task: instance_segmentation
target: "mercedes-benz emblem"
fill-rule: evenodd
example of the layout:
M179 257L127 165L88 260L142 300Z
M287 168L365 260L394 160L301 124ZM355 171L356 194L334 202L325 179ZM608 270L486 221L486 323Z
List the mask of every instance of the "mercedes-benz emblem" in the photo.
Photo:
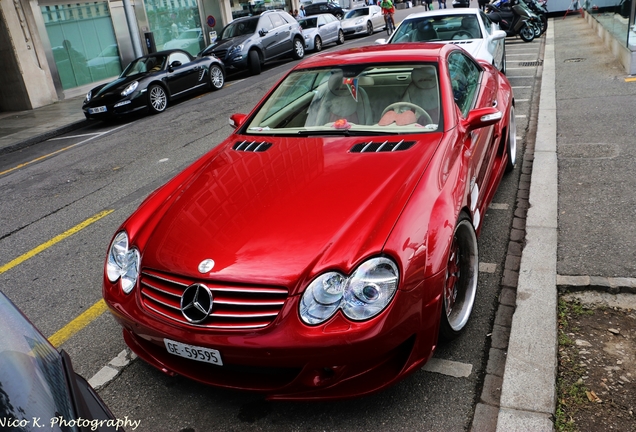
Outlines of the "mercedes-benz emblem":
M184 291L181 297L181 311L184 317L191 323L200 323L206 319L210 313L213 305L213 297L211 291L204 284L193 284Z
M215 262L211 259L205 259L200 263L198 267L198 271L203 274L210 272L213 268L215 264Z

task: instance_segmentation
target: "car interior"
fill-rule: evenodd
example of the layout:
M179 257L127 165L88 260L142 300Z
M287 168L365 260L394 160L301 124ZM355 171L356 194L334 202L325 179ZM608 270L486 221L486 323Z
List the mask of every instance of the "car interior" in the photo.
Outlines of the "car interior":
M417 42L436 41L444 41L468 39L478 39L482 38L482 34L478 20L474 14L468 15L455 15L449 16L429 17L418 19L407 20L397 29L394 37L392 38L391 43Z
M304 129L358 128L365 125L364 130L409 127L419 132L436 131L441 121L438 72L434 65L416 65L373 66L360 70L341 68L313 71L300 71L289 76L275 91L256 114L248 127L249 132L263 132L286 129L291 133Z

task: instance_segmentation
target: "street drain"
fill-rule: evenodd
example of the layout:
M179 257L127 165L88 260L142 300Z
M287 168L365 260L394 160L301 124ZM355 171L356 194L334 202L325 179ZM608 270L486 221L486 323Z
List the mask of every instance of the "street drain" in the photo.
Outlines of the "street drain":
M524 67L537 66L541 66L543 62L543 60L536 60L538 61L526 62L519 62L519 66Z
M581 62L585 60L585 58L572 58L564 60L564 62Z

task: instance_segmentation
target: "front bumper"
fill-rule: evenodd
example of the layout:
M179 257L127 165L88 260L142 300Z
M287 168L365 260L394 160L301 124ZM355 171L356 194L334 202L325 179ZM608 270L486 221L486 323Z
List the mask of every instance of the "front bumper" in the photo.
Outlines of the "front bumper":
M428 280L419 287L407 292L399 291L388 309L370 321L353 323L338 313L325 324L314 326L303 325L298 317L299 296L289 297L279 315L269 327L254 331L224 331L204 329L172 322L141 309L136 298L137 290L127 297L108 294L113 288L104 290L105 299L117 321L122 325L125 342L139 357L163 372L172 375L178 374L209 385L265 393L268 399L289 400L316 400L349 398L375 392L393 384L425 363L432 355L436 345L440 313L440 296L433 293L442 291L439 276ZM194 361L168 353L165 347L164 338L191 345L215 349L220 352L223 366Z
M117 117L127 115L148 108L147 99L144 92L140 92L136 97L130 98L123 98L116 100L112 100L112 98L100 101L91 101L91 103L82 107L84 114L87 119L103 119ZM104 109L96 112L94 110L100 108Z

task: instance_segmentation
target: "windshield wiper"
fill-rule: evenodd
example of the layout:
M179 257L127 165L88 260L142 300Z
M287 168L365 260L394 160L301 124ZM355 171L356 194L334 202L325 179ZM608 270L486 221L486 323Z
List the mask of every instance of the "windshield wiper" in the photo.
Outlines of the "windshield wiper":
M340 129L335 129L333 130L304 130L298 131L298 136L344 136L348 137L353 136L374 136L395 135L399 133L392 133L385 131L370 131L362 130Z

